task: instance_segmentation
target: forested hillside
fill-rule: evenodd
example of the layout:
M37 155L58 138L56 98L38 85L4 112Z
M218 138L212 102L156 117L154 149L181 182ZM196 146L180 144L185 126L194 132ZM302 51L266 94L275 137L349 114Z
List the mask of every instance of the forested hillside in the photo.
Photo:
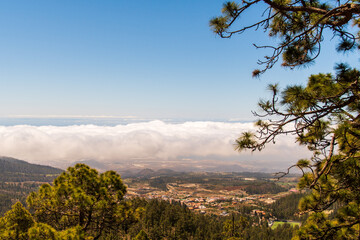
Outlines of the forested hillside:
M306 215L302 215L296 214L299 212L298 205L299 202L301 198L302 198L307 195L304 193L299 193L297 194L291 194L281 198L272 204L268 206L268 207L272 214L278 218L279 219L294 220L299 221L304 220L306 219Z
M33 181L50 181L54 178L49 175L56 175L60 174L63 170L57 168L35 164L31 164L27 162L20 160L12 158L6 157L0 157L0 181L2 182L6 181L7 182Z
M273 230L257 216L245 216L239 213L226 217L221 217L213 215L207 215L197 214L191 211L185 206L178 203L171 203L164 201L154 199L148 200L136 198L129 201L132 211L141 213L139 219L134 219L131 223L123 225L121 231L125 236L135 237L142 232L146 233L147 238L142 239L191 239L206 240L239 239L256 240L260 239L269 240L275 240L290 239L295 229L289 225L285 224ZM113 239L123 239L119 237Z
M69 240L82 239L177 239L181 240L190 239L209 240L246 239L251 240L260 239L277 240L290 239L297 227L288 224L284 224L272 229L269 224L269 218L273 219L269 214L263 215L260 210L254 215L254 206L246 204L229 214L223 216L212 214L201 214L188 208L185 204L178 201L166 201L159 199L132 198L124 197L128 190L117 173L113 171L101 173L83 164L78 164L61 173L51 184L44 183L39 190L39 185L30 182L12 183L2 183L1 187L6 201L2 201L4 208L11 209L0 217L0 239L65 239ZM297 205L298 198L290 197L280 206ZM264 205L263 210L268 211ZM25 194L27 199L25 204ZM22 203L16 201L20 199Z
M12 158L6 157L0 157L0 214L2 215L10 209L11 205L18 201L25 202L26 197L29 193L38 189L41 184L53 181L63 170L55 168L48 166L33 164L20 160Z

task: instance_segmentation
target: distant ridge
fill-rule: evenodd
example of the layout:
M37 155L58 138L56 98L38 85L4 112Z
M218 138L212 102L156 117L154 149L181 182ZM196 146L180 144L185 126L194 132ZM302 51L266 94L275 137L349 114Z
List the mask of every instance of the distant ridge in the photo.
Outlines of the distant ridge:
M171 169L160 169L156 171L156 174L159 175L168 175L177 174L180 172L177 172Z
M182 172L178 172L171 169L159 169L155 171L155 170L148 168L146 168L141 170L135 174L134 172L131 176L131 177L148 178L154 177L165 176L173 176L177 175L182 174Z
M47 181L49 175L57 175L63 172L63 170L53 167L29 163L25 161L9 157L0 157L0 181Z
M155 171L151 169L147 168L145 169L140 170L137 174L139 178L140 177L150 177L154 175L155 173Z

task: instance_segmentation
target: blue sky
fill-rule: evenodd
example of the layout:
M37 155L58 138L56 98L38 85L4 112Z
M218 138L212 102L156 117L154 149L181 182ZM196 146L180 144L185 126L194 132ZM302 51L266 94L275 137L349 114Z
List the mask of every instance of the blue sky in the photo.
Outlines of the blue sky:
M282 69L278 66L266 73L260 80L251 78L251 71L257 67L256 61L267 53L253 48L252 43L268 43L267 36L262 32L252 32L230 39L221 39L211 32L208 26L209 19L219 14L223 1L203 1L175 0L171 1L69 0L58 1L40 0L29 0L0 1L0 117L29 115L34 116L128 116L153 119L196 119L200 120L229 119L251 120L258 99L266 95L265 86L271 82L279 82L283 85L297 83L304 83L309 73L331 72L335 63L344 59L358 66L358 59L355 55L343 56L332 51L335 41L331 42L313 66L305 69L292 71ZM253 20L256 12L252 12L246 20Z
M356 67L359 62L357 53L344 55L335 53L334 48L336 41L325 42L320 56L311 67L293 71L283 69L278 65L264 74L260 79L253 79L250 72L257 67L256 61L268 52L253 48L252 43L263 44L272 43L262 31L249 33L229 39L222 39L211 32L207 22L214 16L219 15L223 1L188 0L154 1L145 0L133 1L109 0L12 0L0 2L0 155L14 157L36 163L65 167L75 161L94 160L106 164L109 169L143 167L168 167L203 170L239 169L252 170L281 170L309 154L288 136L278 139L277 143L256 154L235 152L233 147L234 141L243 130L254 130L252 123L227 121L233 119L250 121L254 119L250 110L256 110L257 99L267 97L266 84L279 82L283 86L290 84L304 84L310 73L332 72L335 63L345 61ZM261 12L258 7L241 19L245 22L254 22Z

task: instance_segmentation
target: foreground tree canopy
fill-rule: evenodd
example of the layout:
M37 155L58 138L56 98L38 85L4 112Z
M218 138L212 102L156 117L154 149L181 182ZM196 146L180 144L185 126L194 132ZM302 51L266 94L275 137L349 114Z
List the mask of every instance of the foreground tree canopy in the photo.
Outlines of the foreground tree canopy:
M314 153L311 159L301 159L293 167L297 167L304 173L299 182L299 188L304 189L312 189L311 194L302 199L299 206L302 213L312 213L308 220L299 233L302 240L310 237L314 239L347 239L349 235L354 236L359 236L360 212L360 165L359 161L360 135L359 108L360 72L345 65L338 65L336 77L329 74L320 74L311 76L306 87L298 85L288 87L281 91L277 85L268 86L273 93L273 98L268 101L261 101L259 104L264 113L261 117L281 116L281 120L259 120L257 124L260 130L257 134L250 132L243 133L237 141L237 146L239 150L245 149L262 150L266 144L274 141L279 134L293 134L297 136L297 141ZM335 211L335 215L329 219L324 215L325 210Z
M239 151L248 149L261 151L268 143L275 143L277 136L285 134L295 134L298 143L306 146L313 153L312 158L300 160L281 175L287 174L292 167L297 167L304 173L299 182L299 189L310 189L311 193L302 199L299 205L300 213L309 214L308 218L296 235L294 239L359 239L360 233L360 82L360 72L340 62L335 69L337 74L318 74L310 76L306 86L299 85L289 86L282 90L278 85L270 85L269 89L272 93L272 98L268 100L262 100L258 103L263 112L254 114L261 119L256 123L258 127L258 132L244 132L236 141L236 147ZM278 0L252 0L254 1L231 2L225 3L222 11L223 15L210 21L210 25L214 31L222 37L228 38L238 33L243 33L252 28L258 29L262 28L271 36L281 41L277 45L259 47L272 49L272 55L265 56L265 60L258 62L264 66L261 70L255 70L252 75L256 76L271 68L282 56L283 66L292 68L312 62L320 53L325 31L329 30L333 37L339 40L337 51L348 51L358 47L360 6L359 1ZM249 25L242 26L240 19L248 10L260 6L266 6L261 19ZM355 28L349 29L350 25Z
M283 63L281 65L292 68L309 63L315 59L320 54L322 41L324 40L324 36L327 32L331 35L339 40L337 50L342 51L352 50L358 46L359 32L358 33L360 8L359 1L343 1L333 0L329 1L309 0L255 0L245 1L239 3L235 2L226 2L222 10L222 16L214 18L210 21L210 25L214 32L225 38L229 38L236 34L240 34L252 29L263 29L269 36L280 40L279 43L273 46L255 46L259 48L271 48L272 54L265 56L263 60L259 60L259 64L265 66L261 69L257 69L252 73L255 77L270 68L282 57ZM259 18L253 22L248 23L250 19L254 19L254 12L249 16L245 13L256 10L259 12ZM249 24L242 24L242 19ZM349 25L357 28L348 29Z
M26 208L19 202L15 203L0 219L0 240L89 240L96 239L109 240L126 239L149 240L164 239L183 240L187 239L210 240L246 239L251 240L265 239L272 240L287 240L298 227L284 224L274 229L268 226L263 215L259 216L249 214L256 207L245 204L229 217L222 217L210 214L205 215L196 213L179 202L170 202L158 199L133 198L121 200L125 190L119 176L112 171L101 174L85 165L80 164L70 168L58 177L51 186L47 184L43 185L39 191L30 195L28 199L28 203ZM299 201L293 198L285 198L283 202L290 205ZM279 207L284 207L283 203Z
M0 239L97 239L106 233L118 228L123 223L124 217L127 213L128 209L122 202L123 197L126 192L126 188L118 174L113 171L109 171L100 174L95 170L83 164L78 164L73 167L69 167L67 171L62 173L59 177L55 179L53 185L46 184L42 185L38 192L34 192L29 195L27 201L30 212L23 207L21 203L16 203L10 211L5 214L4 218L0 218Z

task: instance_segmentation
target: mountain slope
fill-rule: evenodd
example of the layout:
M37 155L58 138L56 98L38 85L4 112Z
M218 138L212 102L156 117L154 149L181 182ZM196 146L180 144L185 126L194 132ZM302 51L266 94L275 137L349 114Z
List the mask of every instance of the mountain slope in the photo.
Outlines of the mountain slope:
M54 175L60 174L63 170L57 168L53 168L53 167L34 164L31 164L25 161L7 157L0 157L0 182L10 182L33 181L37 181L48 182L52 180Z
M63 170L55 168L48 166L39 165L35 164L31 164L25 161L7 157L0 157L0 216L10 209L13 204L17 201L21 201L24 205L26 197L29 193L38 189L40 185L46 182L52 182Z

